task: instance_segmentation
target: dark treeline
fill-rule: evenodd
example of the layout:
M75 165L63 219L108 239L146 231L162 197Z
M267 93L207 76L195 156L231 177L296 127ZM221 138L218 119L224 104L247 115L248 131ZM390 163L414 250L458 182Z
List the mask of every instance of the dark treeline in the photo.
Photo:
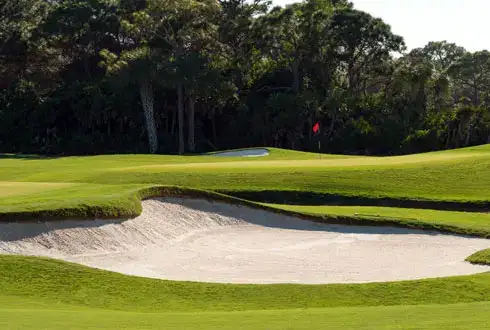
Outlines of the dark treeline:
M268 146L315 151L320 138L323 152L382 155L419 152L490 143L490 53L486 50L473 53L449 42L432 42L422 48L407 51L402 37L393 34L389 25L355 8L347 0L310 0L283 8L273 8L264 0L2 0L0 7L0 152L55 154L142 153L188 153L240 147ZM322 123L319 136L312 135L311 126L317 122Z

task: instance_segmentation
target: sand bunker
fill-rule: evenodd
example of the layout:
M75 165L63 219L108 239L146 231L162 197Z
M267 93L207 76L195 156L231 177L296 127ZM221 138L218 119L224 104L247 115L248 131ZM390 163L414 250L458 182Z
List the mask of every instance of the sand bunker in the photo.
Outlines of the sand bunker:
M64 221L23 224L17 223L0 224L0 253L46 256L127 274L163 279L237 283L350 283L403 280L468 274L490 271L490 267L473 265L464 261L466 257L477 251L490 247L490 240L396 228L326 225L284 216L260 210L199 199L166 199L143 201L143 214L135 219L111 221Z
M267 156L269 155L269 151L267 149L263 148L258 148L254 149L238 150L232 151L220 152L212 154L210 155L212 156L229 157L260 157Z

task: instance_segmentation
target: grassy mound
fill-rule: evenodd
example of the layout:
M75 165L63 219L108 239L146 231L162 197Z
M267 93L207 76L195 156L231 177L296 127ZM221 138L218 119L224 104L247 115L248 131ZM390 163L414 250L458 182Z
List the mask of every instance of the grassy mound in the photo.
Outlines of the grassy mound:
M0 328L42 329L151 329L174 328L197 329L235 329L238 323L242 329L282 329L286 328L303 329L319 328L340 329L370 329L391 328L395 323L402 328L447 329L485 328L490 320L488 313L490 306L490 273L467 276L414 281L352 285L234 285L163 281L122 275L49 259L7 256L0 256Z
M468 257L466 260L467 261L474 264L490 265L490 249L485 249L487 250L480 251Z
M161 312L165 311L180 312L266 310L310 308L437 304L464 303L490 301L490 273L456 277L385 283L314 285L240 285L167 281L128 276L50 259L10 256L0 256L0 284L2 290L0 295L20 298L47 306L59 304L72 306L129 311Z

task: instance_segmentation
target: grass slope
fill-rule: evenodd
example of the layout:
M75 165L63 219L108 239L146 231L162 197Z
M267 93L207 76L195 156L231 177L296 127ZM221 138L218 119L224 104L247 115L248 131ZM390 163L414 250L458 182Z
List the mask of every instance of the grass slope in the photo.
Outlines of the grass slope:
M444 329L449 326L455 329L483 329L489 324L490 290L490 273L450 278L400 282L349 285L234 285L163 281L122 275L49 259L8 256L0 256L0 307L0 328L23 329L47 328L52 329L156 329L171 328L194 329L235 329L238 323L244 329L309 329L313 328L392 329L394 324L404 329Z
M2 301L7 302L10 296L25 301L24 307L49 307L62 306L141 312L182 312L268 310L310 308L410 305L469 303L490 301L490 272L468 276L385 283L316 285L241 285L167 281L128 276L50 259L10 256L0 256L0 281Z

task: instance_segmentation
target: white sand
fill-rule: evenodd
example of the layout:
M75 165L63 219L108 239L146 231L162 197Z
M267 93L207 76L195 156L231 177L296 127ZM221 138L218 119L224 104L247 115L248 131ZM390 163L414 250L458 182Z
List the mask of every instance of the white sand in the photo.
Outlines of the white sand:
M217 202L210 202L200 199L167 199L143 201L143 214L135 219L123 221L71 221L22 224L18 223L0 224L0 253L47 256L122 273L162 279L242 283L352 283L403 280L469 274L490 271L490 267L472 265L463 260L474 252L490 247L490 240L387 227L361 227L320 224L259 210Z
M254 148L256 149L237 150L233 151L219 152L212 154L211 155L213 156L228 157L260 157L267 156L269 155L269 151L267 149L263 148Z

